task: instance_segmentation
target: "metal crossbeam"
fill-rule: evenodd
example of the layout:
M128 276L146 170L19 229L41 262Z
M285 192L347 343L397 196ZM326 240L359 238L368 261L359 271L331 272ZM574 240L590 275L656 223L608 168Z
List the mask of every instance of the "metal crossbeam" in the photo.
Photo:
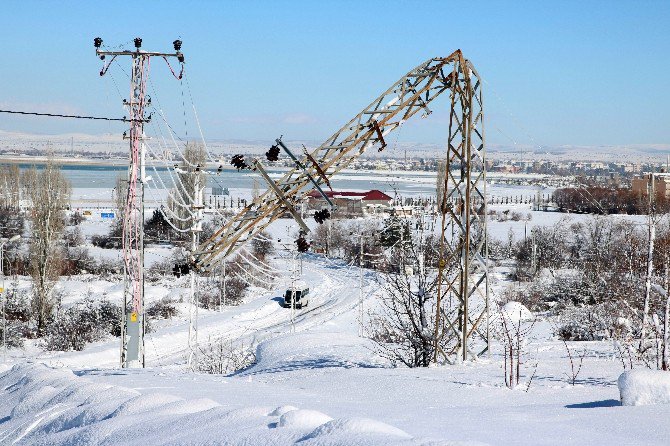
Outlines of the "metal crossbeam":
M316 162L321 170L329 178L346 168L370 147L384 147L384 137L420 111L428 113L427 105L455 84L458 74L450 67L463 65L464 61L461 51L457 50L446 58L431 58L410 71L378 97L322 144L309 154ZM196 267L203 270L209 270L234 251L245 240L251 239L284 213L285 204L271 187L251 202L248 206L230 220L201 245L196 255ZM315 165L305 156L300 162L304 168L297 167L287 172L276 184L282 191L285 199L298 203L312 190L312 179L319 185L325 182ZM257 216L252 219L244 218L252 212Z

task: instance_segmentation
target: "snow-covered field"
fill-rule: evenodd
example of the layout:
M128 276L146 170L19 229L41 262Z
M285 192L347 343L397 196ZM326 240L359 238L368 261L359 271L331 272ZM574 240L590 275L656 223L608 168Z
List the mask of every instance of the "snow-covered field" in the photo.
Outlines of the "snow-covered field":
M291 317L291 310L280 307L276 298L284 284L279 283L275 292L251 294L242 305L219 312L202 311L199 328L201 342L220 337L258 343L257 364L232 376L204 375L187 371L184 365L187 321L177 318L147 337L147 370L118 370L118 340L93 344L81 352L50 354L12 351L0 379L0 444L126 444L137 441L147 444L371 444L422 444L609 445L614 444L665 445L670 437L670 405L622 407L616 382L622 368L610 344L597 342L572 344L573 348L588 348L584 367L574 387L568 382L569 364L563 344L553 339L547 322L535 326L520 388L509 390L503 384L502 358L499 351L474 363L419 369L391 368L375 355L369 340L359 337L357 271L313 256L304 263L305 279L313 286L313 303ZM365 309L374 305L377 286L368 273L363 290ZM157 286L147 290L152 299L176 291ZM532 383L526 385L537 366Z
M551 321L541 320L534 327L526 348L520 385L512 391L504 385L502 349L496 342L491 355L472 362L419 369L395 368L375 354L373 343L359 334L361 322L366 325L381 291L374 272L365 271L362 290L358 290L359 269L315 255L305 256L302 278L309 283L312 295L309 307L293 311L278 304L288 281L289 263L281 252L270 263L283 273L270 291L252 287L240 306L225 306L222 311L200 310L198 330L201 345L223 339L241 346L256 345L256 361L251 367L227 376L196 373L186 368L188 320L186 278L147 284L147 301L151 302L169 296L179 301L180 316L159 323L146 339L146 370L118 369L119 341L113 338L91 344L80 352L46 353L30 342L24 350L10 350L7 363L0 363L0 444L28 445L159 444L172 445L479 445L670 445L670 404L621 406L617 381L623 369L612 345L606 342L567 343L575 351L587 350L583 366L574 386L570 382L570 364L564 344L553 336ZM123 285L90 277L74 277L60 284L66 305L90 294L120 301ZM517 238L536 224L551 224L565 215L532 211L525 205L499 207L533 214L530 221L493 222L488 226L494 236L505 240L511 228ZM84 234L104 232L105 222L93 219L83 224ZM281 219L272 228L273 238L284 236L292 223ZM492 279L494 296L504 285L501 269ZM154 257L157 261L169 255L169 249L155 248ZM93 255L113 255L114 251L101 250Z

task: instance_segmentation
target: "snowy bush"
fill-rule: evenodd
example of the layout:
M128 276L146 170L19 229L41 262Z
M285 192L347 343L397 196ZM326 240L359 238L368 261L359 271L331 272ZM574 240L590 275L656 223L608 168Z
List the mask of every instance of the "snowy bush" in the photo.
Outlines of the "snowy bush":
M81 223L87 219L78 211L74 211L70 216L68 220L68 224L71 226L77 226Z
M6 322L7 331L6 336L6 343L8 348L22 348L24 343L24 333L28 325L16 320ZM3 337L3 327L4 326L0 325L0 339L4 338Z
M222 298L222 292L220 289L220 287L210 283L209 286L202 286L198 288L197 295L198 303L200 307L205 309L212 310L218 309L219 305L223 303Z
M616 324L616 317L611 306L604 304L598 305L588 305L580 307L570 307L563 311L559 319L559 323L556 334L560 339L568 341L589 341L610 339Z
M121 308L107 301L94 302L91 296L87 296L84 300L62 312L59 317L48 324L45 336L43 340L43 346L46 350L55 351L68 351L72 350L81 351L88 343L98 341L110 335L119 336L121 331Z
M267 256L272 256L275 252L275 248L270 234L263 230L261 233L257 235L252 239L251 244L252 251L254 256L260 260L265 260Z
M198 359L197 368L199 372L211 374L229 374L249 367L255 363L256 359L255 349L252 345L246 346L242 344L237 346L233 341L225 340L220 340L209 343L206 348L201 348Z
M179 312L175 304L174 300L168 298L164 298L149 306L146 312L147 317L153 319L170 319L178 314Z
M6 298L5 307L5 316L8 321L28 322L31 318L32 311L29 297L27 292L23 290L16 290L16 288L12 288L3 294L2 299Z
M121 260L118 260L102 258L90 266L88 271L92 274L100 276L101 278L109 280L113 276L121 274L123 271L123 264Z
M106 249L121 249L122 225L122 221L118 219L112 223L109 233L104 235L98 234L92 236L91 241L94 246Z
M67 250L67 255L62 264L61 275L72 276L70 275L85 274L94 271L96 268L96 262L85 247L75 247Z
M656 404L670 404L670 373L666 371L652 370L629 370L621 374L618 379L618 386L622 405L628 406L632 406Z

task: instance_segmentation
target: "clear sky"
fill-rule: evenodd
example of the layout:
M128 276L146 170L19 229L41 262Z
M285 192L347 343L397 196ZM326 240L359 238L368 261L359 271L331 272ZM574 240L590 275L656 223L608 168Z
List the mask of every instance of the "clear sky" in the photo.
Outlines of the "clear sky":
M127 96L128 79L117 65L110 69L111 76L99 77L101 62L94 55L93 38L100 35L107 45L131 44L132 37L141 36L146 50L171 50L174 38L181 37L187 62L188 82L206 137L220 139L271 140L283 133L287 139L324 140L406 72L430 57L445 56L460 47L485 79L488 142L494 144L580 145L670 144L670 1L448 1L279 1L56 1L2 0L0 108L36 111L71 112L121 117L124 113L119 92ZM124 124L0 116L0 130L39 133L122 133ZM162 59L153 61L151 71L156 96L176 130L184 133L182 91L190 111L189 89L172 78ZM446 101L438 101L430 119L403 128L402 140L435 143L444 143ZM189 116L190 136L195 131Z

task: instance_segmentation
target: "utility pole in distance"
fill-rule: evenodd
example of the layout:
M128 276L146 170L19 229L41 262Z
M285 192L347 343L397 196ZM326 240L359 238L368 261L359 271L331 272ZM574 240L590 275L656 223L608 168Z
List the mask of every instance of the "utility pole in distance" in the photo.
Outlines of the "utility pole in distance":
M100 75L104 75L114 60L120 56L131 56L132 66L130 84L130 99L123 102L130 112L127 120L130 124L129 136L123 135L130 141L130 160L128 172L128 184L125 208L122 216L122 248L124 268L124 284L120 362L122 368L140 368L145 366L144 338L145 330L144 305L144 189L147 178L145 168L146 155L144 125L148 120L145 116L145 108L150 102L146 97L146 86L150 57L162 57L169 65L168 57L175 57L181 64L181 71L178 76L170 69L175 77L181 79L183 72L184 57L180 50L182 43L179 39L173 42L175 53L148 52L141 50L142 38L134 38L135 51L106 51L102 49L103 40L97 36L94 41L97 56L104 61L108 55L111 59L103 65Z

